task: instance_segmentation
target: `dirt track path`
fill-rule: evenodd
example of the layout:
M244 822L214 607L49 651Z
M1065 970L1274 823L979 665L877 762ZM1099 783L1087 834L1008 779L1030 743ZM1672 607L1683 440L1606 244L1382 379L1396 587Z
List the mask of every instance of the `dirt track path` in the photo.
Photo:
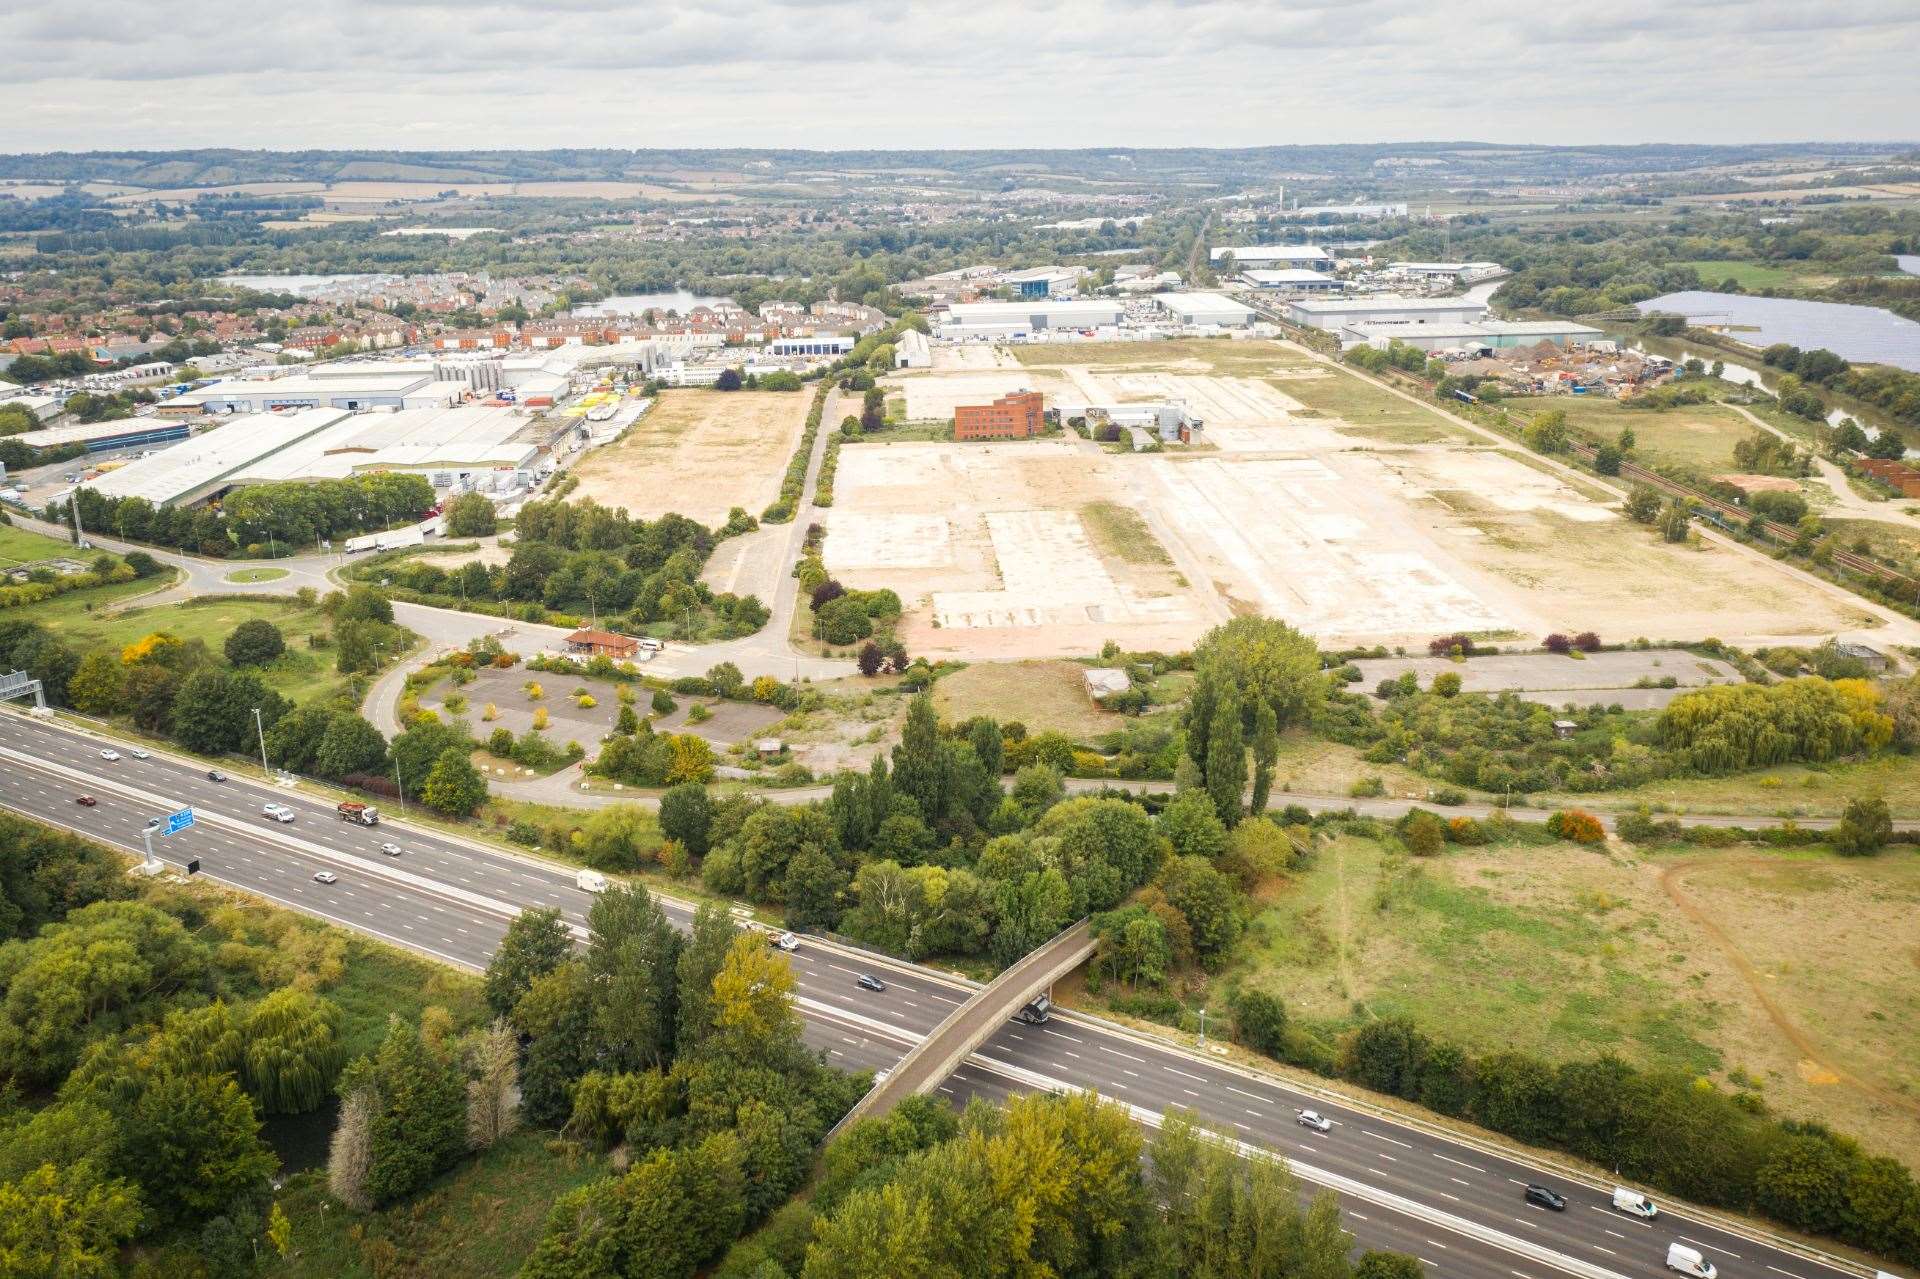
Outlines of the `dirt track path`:
M1710 938L1735 967L1755 999L1782 1038L1786 1040L1803 1059L1829 1072L1839 1083L1874 1102L1920 1118L1920 1101L1883 1087L1856 1074L1824 1048L1789 1016L1768 991L1762 973L1714 918L1686 894L1682 881L1689 871L1728 864L1725 859L1695 859L1676 863L1660 871L1660 883L1673 903ZM1759 867L1777 864L1768 858L1745 858L1734 864Z

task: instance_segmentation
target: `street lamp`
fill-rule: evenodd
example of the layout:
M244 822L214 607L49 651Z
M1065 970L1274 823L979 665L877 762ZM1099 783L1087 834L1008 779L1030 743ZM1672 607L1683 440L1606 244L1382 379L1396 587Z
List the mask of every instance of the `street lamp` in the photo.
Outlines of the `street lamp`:
M253 708L252 712L255 719L262 760L263 771L270 779L271 775L264 738L264 732L261 708Z
M1206 1043L1205 1027L1206 1009L1200 1008L1199 1013L1200 1032L1199 1037L1200 1047L1204 1050Z

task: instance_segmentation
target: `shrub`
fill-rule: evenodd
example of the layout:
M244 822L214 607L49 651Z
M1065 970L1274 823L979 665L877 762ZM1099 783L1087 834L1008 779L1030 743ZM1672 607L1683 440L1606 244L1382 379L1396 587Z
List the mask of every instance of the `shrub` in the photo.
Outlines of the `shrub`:
M1279 998L1266 992L1242 990L1235 995L1232 1002L1234 1036L1238 1042L1258 1052L1271 1056L1278 1056L1286 1042L1287 1016L1284 1004Z
M493 730L488 739L488 751L495 756L503 759L512 758L514 739L511 730L503 726Z
M1563 839L1578 843L1591 845L1604 842L1605 830L1597 817L1583 810L1575 809L1559 810L1550 816L1546 824L1549 832Z
M1559 654L1569 653L1573 649L1573 644L1569 637L1564 634L1556 632L1545 637L1542 642L1543 647L1549 652Z
M665 715L670 714L677 708L677 704L669 692L664 689L657 689L652 692L650 702L651 710L657 714Z
M1584 631L1575 636L1572 641L1574 648L1584 652L1598 652L1602 646L1601 641L1597 634L1591 631Z
M1461 676L1457 672L1448 671L1435 675L1430 691L1444 698L1451 698L1458 695L1461 690L1462 682Z
M1424 857L1438 855L1443 851L1446 833L1445 823L1436 815L1424 809L1415 808L1409 811L1399 824L1400 837L1411 854Z
M1377 797L1385 794L1384 780L1377 776L1366 776L1353 783L1349 791L1350 796L1358 798L1369 797Z

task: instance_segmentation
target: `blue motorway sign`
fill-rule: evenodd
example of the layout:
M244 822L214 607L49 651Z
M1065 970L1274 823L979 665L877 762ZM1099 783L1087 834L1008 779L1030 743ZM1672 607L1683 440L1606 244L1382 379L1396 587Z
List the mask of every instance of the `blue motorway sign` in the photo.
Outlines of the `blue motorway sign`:
M189 807L168 815L159 833L168 836L194 825L194 811Z

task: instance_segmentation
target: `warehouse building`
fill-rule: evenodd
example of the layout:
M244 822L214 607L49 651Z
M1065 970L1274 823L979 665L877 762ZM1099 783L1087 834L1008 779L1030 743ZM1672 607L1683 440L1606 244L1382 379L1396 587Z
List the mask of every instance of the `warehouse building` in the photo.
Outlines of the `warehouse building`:
M1283 216L1293 219L1333 216L1374 220L1408 216L1409 208L1405 202L1341 205L1321 205L1300 207L1286 212Z
M905 329L895 341L895 369L930 368L932 363L930 344L926 336L915 329Z
M997 278L997 283L1007 288L1021 299L1036 299L1060 296L1074 292L1078 287L1082 274L1081 270L1050 266L1044 266L1025 270L1003 272Z
M290 409L335 408L352 411L377 407L413 408L444 407L459 403L472 389L466 380L441 380L432 366L412 365L405 371L390 371L371 365L338 366L352 372L343 375L321 367L283 378L223 380L164 402L155 412L170 417L195 416L206 413L245 414Z
M1107 423L1129 431L1151 432L1165 443L1192 443L1193 433L1203 429L1203 421L1191 416L1183 403L1175 401L1157 403L1140 403L1116 405L1087 405L1084 412L1089 424Z
M1190 292L1157 294L1154 299L1157 306L1178 323L1189 326L1210 326L1228 328L1246 328L1255 320L1256 312L1244 304L1214 293Z
M767 345L768 354L775 356L821 356L838 358L852 351L858 340L851 335L826 333L803 337L784 337L775 339Z
M35 450L53 450L77 444L84 446L89 453L187 440L192 430L187 423L147 417L140 417L99 423L67 425L30 431L10 437Z
M1258 289L1294 294L1327 293L1340 291L1345 285L1337 278L1317 271L1304 269L1290 269L1270 270L1256 269L1242 272L1240 278Z
M1367 344L1384 350L1395 340L1427 352L1459 348L1493 350L1527 346L1548 342L1559 345L1588 344L1604 339L1604 330L1566 321L1531 321L1519 322L1488 320L1475 324L1394 324L1362 323L1345 325L1338 331L1343 349Z
M1389 296L1350 299L1300 298L1281 303L1285 316L1292 323L1336 333L1349 325L1378 324L1411 326L1426 324L1450 325L1477 324L1483 319L1488 308L1486 303L1466 298L1405 298Z
M240 484L346 477L357 474L401 472L426 474L436 488L489 487L493 475L531 471L544 450L539 438L553 434L554 426L540 426L516 409L469 405L452 408L418 409L355 414L260 457L232 473L229 483Z
M1241 269L1250 266L1262 268L1315 270L1324 272L1334 270L1336 261L1321 248L1305 245L1250 245L1221 247L1210 250L1210 260L1217 264L1231 256L1233 264Z
M1392 274L1433 284L1448 284L1477 279L1498 274L1503 270L1497 263L1481 261L1477 262L1391 262L1387 269Z
M231 486L242 471L270 456L352 416L348 410L328 407L312 407L284 413L266 413L227 423L197 437L89 480L82 485L110 498L142 497L155 506L187 506L214 496Z
M1031 302L964 303L951 305L938 327L938 337L954 341L1028 336L1055 330L1077 331L1117 325L1123 313L1123 305L1117 301L1097 300L1058 301L1054 300L1038 300Z
M1022 439L1041 434L1044 429L1044 397L1039 391L1022 390L1002 395L989 404L955 406L954 435L957 441L996 439Z

